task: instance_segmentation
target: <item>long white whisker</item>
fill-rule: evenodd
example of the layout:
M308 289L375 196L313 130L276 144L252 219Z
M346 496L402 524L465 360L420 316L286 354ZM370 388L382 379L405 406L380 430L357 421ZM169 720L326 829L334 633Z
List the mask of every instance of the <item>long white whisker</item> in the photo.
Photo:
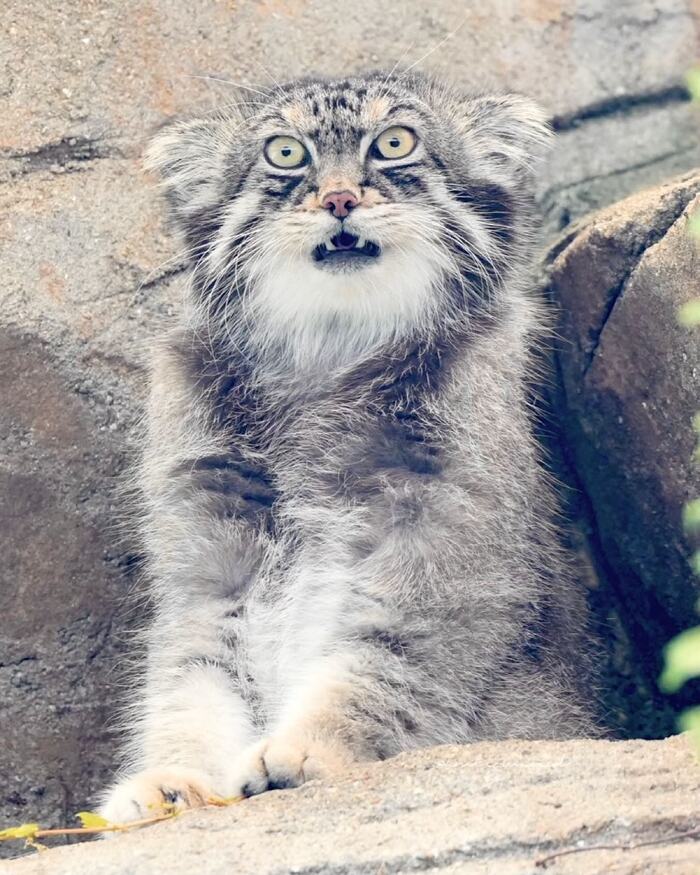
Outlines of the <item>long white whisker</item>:
M269 99L270 93L251 87L239 82L209 75L189 74L184 74L191 78L206 81L229 85L233 87L247 91Z
M425 60L449 41L454 38L466 23L468 19L468 15L465 15L458 27L450 33L426 53L402 71L402 77L412 69Z

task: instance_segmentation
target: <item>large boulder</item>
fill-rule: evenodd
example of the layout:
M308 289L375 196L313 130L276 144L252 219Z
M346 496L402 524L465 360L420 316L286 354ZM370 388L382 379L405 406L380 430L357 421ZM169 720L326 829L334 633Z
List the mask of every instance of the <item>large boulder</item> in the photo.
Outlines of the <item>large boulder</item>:
M417 0L380 7L374 0L358 0L342 9L326 0L246 2L139 0L54 4L9 0L3 6L3 44L0 72L0 234L3 263L0 309L0 472L3 500L0 504L0 692L3 710L0 762L0 824L36 818L57 823L88 802L113 767L116 739L107 732L127 681L121 671L130 628L141 621L126 610L138 567L135 540L117 526L124 513L118 494L134 456L144 384L143 355L177 300L180 265L177 246L163 232L156 193L139 172L139 156L147 133L174 114L236 99L230 80L264 91L275 79L316 71L333 73L413 62L475 90L491 86L528 92L548 107L560 138L543 173L539 195L549 236L589 210L700 163L694 115L681 85L683 73L695 59L700 16L692 0L605 4L592 0L510 0L489 5L442 0L429 6Z
M167 313L167 266L158 267L163 256L155 229L157 207L136 174L107 160L99 166L64 163L60 174L44 168L13 177L13 186L0 187L0 208L11 245L5 249L0 335L0 537L3 560L0 566L0 696L2 703L0 762L0 823L38 813L55 822L109 779L116 738L109 731L115 704L124 694L124 639L130 607L128 596L138 564L134 541L120 524L124 516L123 486L128 486L143 385L142 340ZM85 202L88 177L92 200Z
M689 232L689 219L700 207L700 174L694 173L631 197L583 221L554 244L548 260L548 292L558 311L556 354L559 391L554 407L562 430L568 471L579 491L577 510L588 553L601 579L598 604L616 620L601 635L610 655L618 662L622 651L624 667L617 665L617 694L611 698L612 718L630 734L654 734L672 729L671 715L655 689L662 648L671 636L692 623L700 588L689 563L693 545L683 532L682 506L700 494L700 475L694 456L696 437L692 422L700 402L700 343L697 335L678 323L679 306L700 295L700 248ZM621 647L616 628L630 641Z
M698 820L700 816L700 775L687 739L680 736L662 742L636 741L510 742L486 743L413 752L379 764L359 766L330 784L312 782L297 790L271 792L224 809L185 813L179 818L102 842L44 852L8 865L8 875L126 875L205 872L209 875L269 875L292 872L337 875L426 872L466 875L533 875L546 871L575 875L608 872L620 875L698 875Z

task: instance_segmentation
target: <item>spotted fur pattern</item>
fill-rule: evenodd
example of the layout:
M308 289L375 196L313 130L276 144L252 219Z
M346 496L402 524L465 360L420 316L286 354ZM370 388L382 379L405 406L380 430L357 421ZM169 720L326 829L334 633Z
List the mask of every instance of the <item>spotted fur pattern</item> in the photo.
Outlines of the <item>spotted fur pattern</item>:
M531 164L549 136L542 112L517 96L465 96L423 77L376 74L342 81L303 80L271 89L266 98L171 126L156 136L147 161L161 177L172 217L189 251L191 268L182 317L158 347L153 370L148 439L141 475L153 613L142 685L129 717L130 737L123 774L106 796L104 812L117 821L143 815L155 798L196 805L209 794L232 795L286 786L418 746L510 737L564 737L594 731L582 690L586 667L585 603L558 543L551 490L542 472L531 429L526 386L544 319L528 286L532 219L530 192ZM342 223L347 233L375 242L381 253L357 270L322 271L312 255L342 224L323 203L327 191L351 191L359 203ZM264 159L265 144L283 134L305 144L309 161L297 169L274 168ZM411 129L418 145L402 159L378 160L372 143L392 124Z

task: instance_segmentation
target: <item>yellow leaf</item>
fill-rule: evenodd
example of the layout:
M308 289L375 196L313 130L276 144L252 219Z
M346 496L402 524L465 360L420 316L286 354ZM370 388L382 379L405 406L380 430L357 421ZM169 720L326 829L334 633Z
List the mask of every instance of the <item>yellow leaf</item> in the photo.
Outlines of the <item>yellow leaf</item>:
M700 529L700 499L694 499L686 504L683 509L683 523L686 530L690 532Z
M683 731L689 732L695 736L696 741L700 742L700 705L683 711L679 718L679 728Z
M111 825L105 818L98 814L88 811L83 811L76 813L75 817L80 820L82 827L90 829L107 827Z
M677 313L677 320L682 327L691 328L700 324L700 299L696 298L687 302L679 307Z
M35 837L40 828L38 823L27 823L19 826L0 830L0 841L15 839L31 839Z
M664 649L665 659L665 665L659 681L660 688L667 693L675 693L689 679L700 675L700 626L696 626L683 632L670 641Z
M688 224L688 230L691 235L695 237L700 237L700 210L695 210L693 214L689 217Z
M700 67L696 67L689 70L686 74L686 85L691 97L695 101L700 100Z

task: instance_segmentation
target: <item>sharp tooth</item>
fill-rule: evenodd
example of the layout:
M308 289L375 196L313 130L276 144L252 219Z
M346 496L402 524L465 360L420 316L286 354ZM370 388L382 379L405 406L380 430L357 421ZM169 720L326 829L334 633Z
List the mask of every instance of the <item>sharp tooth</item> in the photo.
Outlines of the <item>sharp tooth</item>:
M355 248L360 248L364 247L366 242L364 237L359 237L355 245Z
M333 243L331 240L327 240L324 244L327 250L333 251L337 249L337 248Z

